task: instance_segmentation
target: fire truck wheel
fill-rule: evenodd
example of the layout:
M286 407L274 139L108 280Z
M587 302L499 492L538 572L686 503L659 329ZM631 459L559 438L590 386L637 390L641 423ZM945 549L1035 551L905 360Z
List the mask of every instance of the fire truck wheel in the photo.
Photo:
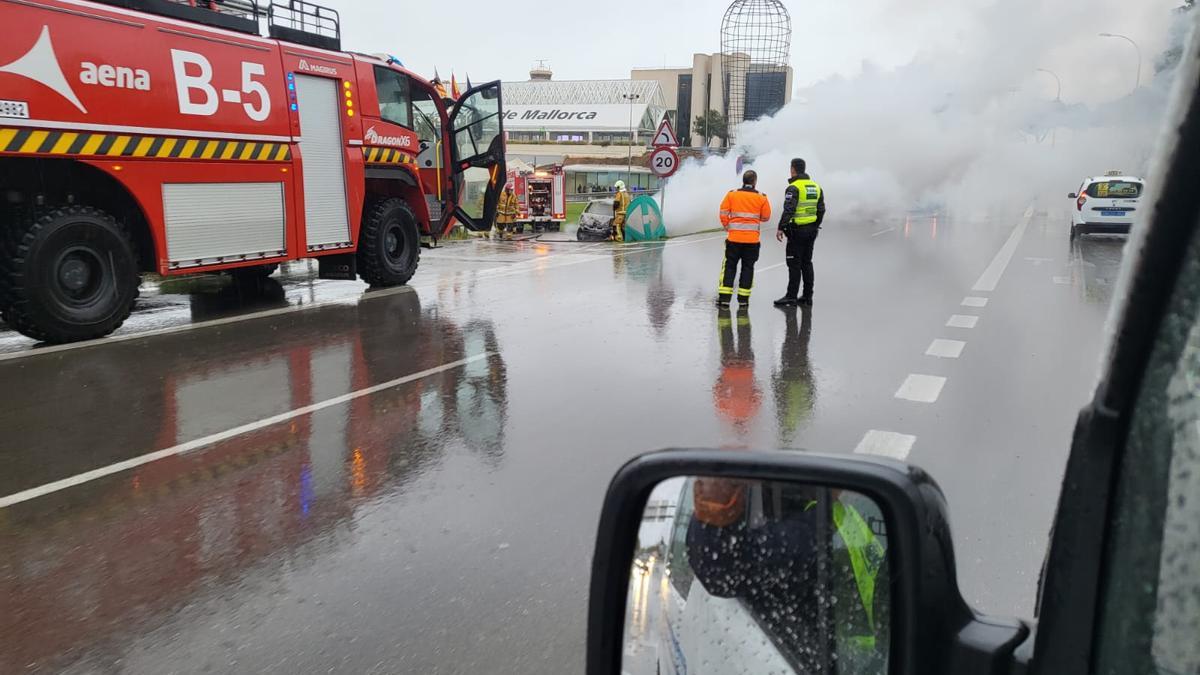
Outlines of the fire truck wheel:
M357 264L359 275L364 281L373 286L392 286L406 284L415 273L419 262L420 236L415 216L403 199L391 198L377 202L368 209L360 236Z
M4 318L10 327L25 335L44 342L62 343L101 337L117 329L131 313L140 281L134 248L128 232L108 214L94 207L73 205L41 210L25 223L16 223L4 243L5 264L0 267L0 294L5 295Z

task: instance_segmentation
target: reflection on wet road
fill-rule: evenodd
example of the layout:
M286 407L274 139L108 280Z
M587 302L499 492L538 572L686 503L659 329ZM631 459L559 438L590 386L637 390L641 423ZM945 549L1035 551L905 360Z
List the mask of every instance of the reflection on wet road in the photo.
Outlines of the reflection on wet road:
M1075 411L1088 393L1124 240L1067 241L1064 217L1037 213L985 307L963 306L973 283L1008 237L1019 214L970 219L918 213L888 223L831 223L817 242L817 306L781 311L770 305L786 279L782 247L766 242L750 310L721 313L712 306L722 238L711 234L627 247L555 242L469 242L425 252L413 288L374 292L356 283L315 280L303 265L251 286L211 279L164 283L150 291L116 341L39 351L21 337L0 331L0 499L16 500L0 509L0 672L576 672L582 670L587 580L599 503L611 473L635 453L666 446L752 446L852 452L871 429L913 437L907 459L930 470L946 490L957 528L961 582L970 599L989 612L1028 614ZM910 373L946 378L936 403L915 403L892 395ZM957 359L925 355L935 338L966 343ZM953 314L979 316L973 330L945 326Z

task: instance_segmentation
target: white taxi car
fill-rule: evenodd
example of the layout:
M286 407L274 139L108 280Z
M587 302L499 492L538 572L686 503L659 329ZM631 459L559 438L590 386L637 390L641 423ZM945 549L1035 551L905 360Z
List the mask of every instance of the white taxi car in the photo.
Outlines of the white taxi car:
M1145 188L1143 179L1125 175L1118 171L1109 171L1102 177L1090 177L1085 179L1077 192L1070 193L1068 197L1075 200L1075 207L1072 211L1071 239L1087 234L1127 234L1138 217L1141 198Z

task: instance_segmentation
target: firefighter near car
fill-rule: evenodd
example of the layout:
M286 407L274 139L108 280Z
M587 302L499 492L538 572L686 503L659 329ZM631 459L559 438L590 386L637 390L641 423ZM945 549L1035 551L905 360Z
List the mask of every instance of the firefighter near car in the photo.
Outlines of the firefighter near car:
M42 342L67 342L104 336L119 327L131 313L143 272L165 276L214 272L267 273L280 262L315 257L323 278L354 279L381 286L405 284L416 271L423 237L435 242L457 224L478 232L490 229L506 173L500 83L493 82L470 89L449 109L430 82L403 69L395 59L341 51L339 19L335 11L300 1L267 4L259 0L230 0L214 11L209 4L150 0L46 0L0 4L6 39L0 47L0 281L0 314L9 326Z

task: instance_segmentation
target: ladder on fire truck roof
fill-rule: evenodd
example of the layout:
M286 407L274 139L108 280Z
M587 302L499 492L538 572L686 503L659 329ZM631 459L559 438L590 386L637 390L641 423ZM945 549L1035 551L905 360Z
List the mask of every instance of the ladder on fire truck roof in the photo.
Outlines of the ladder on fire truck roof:
M96 0L103 3L260 36L260 23L265 21L269 36L284 41L340 52L340 17L336 10L302 0Z

